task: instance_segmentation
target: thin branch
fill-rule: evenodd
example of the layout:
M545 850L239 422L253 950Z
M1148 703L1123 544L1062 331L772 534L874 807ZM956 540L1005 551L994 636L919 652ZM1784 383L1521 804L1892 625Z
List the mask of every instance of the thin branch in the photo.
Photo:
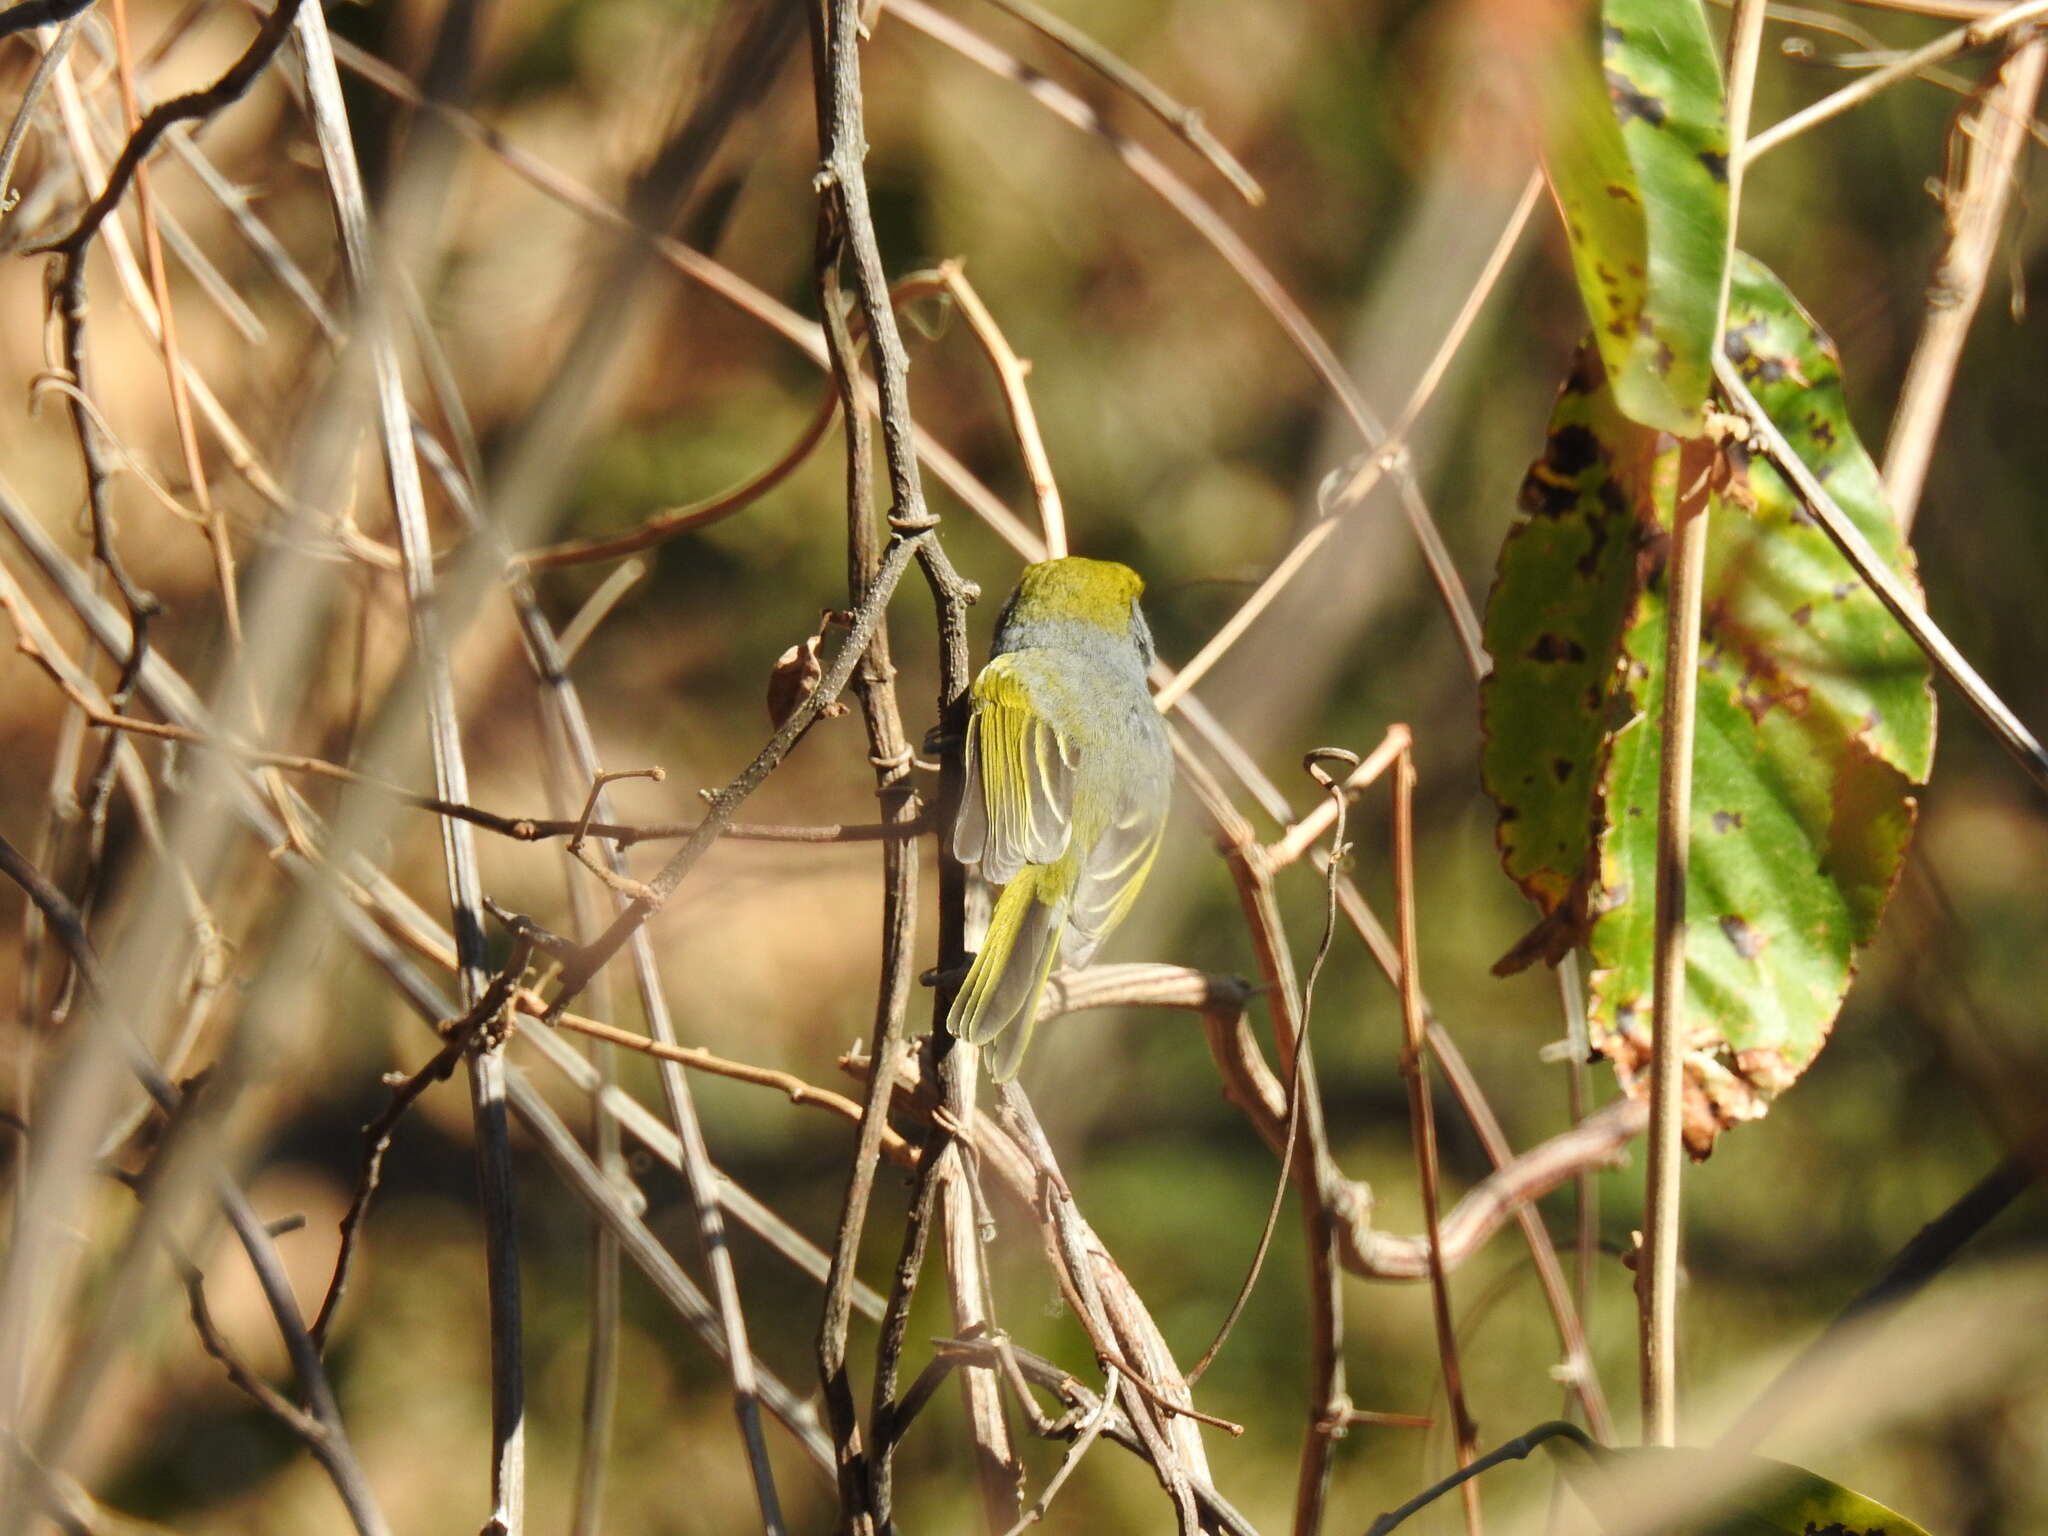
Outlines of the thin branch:
M1158 693L1160 709L1168 709L1215 666L1339 528L1345 513L1362 504L1389 469L1399 470L1408 464L1410 434L1475 324L1483 304L1499 281L1524 231L1544 181L1540 171L1532 173L1477 279L1394 423L1376 445L1360 458L1340 489L1322 502L1319 519L1273 568L1254 591Z
M423 1020L435 1024L457 1010L410 962L415 955L450 973L457 964L448 934L382 871L356 856L342 872L314 862L308 848L321 832L318 814L293 796L285 806L314 836L294 842L256 779L245 773L235 779L234 811L285 869L328 900L348 937L391 977L408 1003ZM0 520L104 648L126 643L122 619L0 483ZM581 1091L596 1096L604 1109L661 1160L681 1173L685 1163L679 1137L635 1100L601 1084L593 1067L552 1032L530 1032L528 1042ZM734 1183L713 1171L731 1211L794 1265L822 1281L826 1265L823 1254ZM138 686L147 703L204 736L212 725L194 690L156 653L144 662ZM515 1076L510 1087L512 1109L523 1121L546 1106ZM854 1305L865 1317L878 1317L882 1302L869 1288L855 1284ZM774 1409L775 1396L764 1386L764 1402Z
M1343 816L1345 804L1372 784L1399 758L1408 752L1413 738L1406 724L1390 724L1380 744L1358 764L1340 785L1341 793L1329 795L1318 801L1314 809L1287 828L1283 836L1266 846L1263 859L1269 869L1276 871L1301 860Z
M774 771L825 707L838 700L881 620L888 600L931 529L928 525L913 529L898 529L878 570L867 601L855 615L844 641L815 691L803 697L774 736L726 786L707 797L710 812L697 824L684 844L648 884L647 893L632 900L610 926L563 969L551 1010L564 1011L589 980L664 903L731 822L740 804Z
M182 725L117 714L91 701L55 668L40 645L25 636L19 648L53 679L91 727L124 732L227 755L243 763L323 778L384 793L441 817L462 821L522 843L586 836L627 848L643 842L685 839L698 833L703 822L622 823L592 819L510 816L416 791L396 783L322 758L256 748L204 734ZM732 841L801 844L833 844L915 839L932 830L929 816L921 814L910 822L800 825L736 822L725 825L719 836Z
M1189 1405L1187 1389L1162 1346L1157 1351L1171 1375L1160 1381L1147 1380L1150 1361L1134 1366L1120 1352L1151 1340L1133 1337L1135 1330L1156 1334L1139 1298L1079 1212L1026 1096L1015 1082L1002 1084L1002 1103L1036 1185L1039 1221L1059 1279L1104 1368L1118 1367L1126 1411L1147 1448L1155 1472L1175 1505L1179 1531L1192 1533L1198 1522L1191 1479L1209 1477L1199 1437L1179 1415Z
M1213 166L1251 207L1262 207L1266 200L1265 192L1248 170L1209 132L1198 110L1181 104L1125 60L1070 23L1029 0L990 0L991 4L1028 25L1069 52L1077 60L1132 97Z
M242 644L242 628L233 557L224 517L214 508L200 452L178 344L175 312L171 298L157 211L147 162L137 161L133 175L147 270L159 319L158 340L167 380L173 421L191 490L204 520L204 530L213 558L225 632L232 650L238 654ZM141 120L125 0L110 0L109 8L116 53L117 73L126 126L132 133Z
M42 95L68 52L77 30L77 16L67 18L42 53L21 97L4 143L0 143L0 221L12 211L17 197L12 185L13 169ZM9 20L15 15L15 7L4 13ZM9 35L8 31L0 30L0 36Z
M815 1106L856 1124L861 1120L861 1105L831 1090L820 1088L790 1073L723 1058L703 1048L666 1044L631 1031L566 1012L554 1021L557 1027L662 1060L671 1061L709 1074L772 1089L785 1095L792 1104ZM900 1167L915 1167L919 1156L899 1133L885 1126L879 1142L881 1152ZM536 1018L546 1011L546 1001L533 992L521 991L516 998L519 1012Z
M1335 939L1338 913L1337 879L1350 853L1345 830L1350 797L1373 780L1379 769L1368 771L1372 763L1340 749L1320 749L1305 756L1304 768L1329 794L1318 810L1327 809L1332 838L1328 868L1324 927L1303 989L1302 1024L1289 1070L1278 1176L1250 1266L1219 1328L1188 1374L1190 1386L1199 1380L1216 1358L1248 1302L1264 1264L1290 1180L1299 1137L1301 1098L1301 1054L1306 1042L1314 990ZM1342 783L1330 779L1322 763L1326 760L1346 760L1354 770ZM1397 726L1389 730L1388 739L1407 740L1406 728Z
M399 357L390 322L361 175L323 13L318 6L281 1L266 29L282 16L297 29L311 114L374 386L375 417L383 445L385 474L401 550L410 631L422 682L437 796L456 803L469 800L468 777L450 662L435 589L433 545ZM492 1393L492 1452L489 1477L494 1536L523 1536L525 1518L525 1401L518 1235L502 1055L491 1048L466 1057L485 1236ZM479 1006L491 990L484 948L482 893L473 829L458 819L440 820L444 869L456 941L460 995L466 1012Z
M1721 451L1714 441L1699 437L1680 444L1665 585L1665 635L1655 861L1650 1119L1642 1243L1636 1275L1641 1333L1640 1363L1642 1438L1646 1445L1670 1446L1678 1440L1677 1315L1683 1156L1683 1101L1688 1022L1687 917L1699 648L1712 486ZM1738 0L1728 40L1726 113L1729 137L1728 225L1717 305L1710 333L1719 359L1739 221L1747 134L1764 17L1764 0Z
M302 0L283 0L264 20L255 38L211 86L176 97L151 109L130 136L101 189L69 233L44 249L57 256L74 257L82 253L125 192L132 177L161 137L176 123L202 120L242 98L282 46L292 27ZM12 18L27 7L17 5L7 13Z
M329 1380L301 1316L270 1235L224 1170L212 1171L216 1199L252 1265L307 1401L308 1412L287 1418L331 1478L360 1536L384 1536L388 1529L346 1435ZM0 835L0 874L13 881L37 908L68 953L92 1004L103 1007L110 992L81 916L69 899L6 838ZM133 1034L123 1039L130 1065L150 1097L166 1116L176 1120L187 1097L164 1074ZM125 1031L128 1021L112 1021Z
M1446 1271L1456 1270L1508 1222L1546 1194L1588 1171L1617 1166L1646 1125L1647 1108L1638 1101L1621 1097L1582 1121L1504 1162L1468 1190L1440 1222L1441 1259ZM1371 1189L1340 1176L1317 1195L1338 1221L1339 1257L1346 1271L1368 1280L1420 1282L1430 1278L1432 1247L1427 1235L1400 1235L1373 1227ZM1258 1054L1257 1045L1240 1014L1204 1012L1211 1048L1231 1101L1244 1110L1267 1144L1278 1150L1285 1136L1286 1089Z
M1020 1378L1024 1386L1037 1386L1054 1394L1067 1410L1058 1419L1048 1419L1025 1401L1035 1432L1047 1438L1072 1438L1095 1413L1102 1398L1061 1367L1002 1338L985 1339L935 1340L939 1352L931 1369L938 1375L969 1361L985 1362L1004 1373L1005 1379ZM1191 1479L1192 1490L1204 1516L1205 1527L1228 1536L1257 1536L1252 1526L1204 1479ZM1147 1449L1124 1409L1113 1406L1105 1422L1104 1436L1142 1459L1149 1459ZM1022 1397L1022 1388L1013 1382L1013 1392Z
M1217 843L1229 867L1263 977L1272 1018L1276 1058L1291 1065L1290 1079L1300 1079L1301 1130L1309 1155L1294 1164L1305 1234L1311 1363L1306 1432L1298 1464L1294 1522L1296 1536L1311 1536L1319 1529L1326 1503L1332 1444L1350 1404L1346 1394L1340 1252L1344 1214L1325 1198L1343 1182L1328 1146L1312 1051L1303 1046L1299 990L1269 868L1252 830L1183 741L1174 746L1182 778L1195 792L1216 828Z
M1890 87L1952 57L1979 48L2016 28L2048 15L2048 0L2024 0L1994 14L1980 14L1978 19L1900 57L1895 62L1862 77L1750 138L1738 158L1751 161L1794 137L1878 95ZM1731 155L1731 168L1738 156Z
M504 965L465 1017L452 1023L445 1031L446 1043L425 1065L393 1087L390 1104L364 1129L363 1163L351 1202L340 1223L340 1239L329 1285L310 1333L316 1348L323 1349L336 1312L345 1294L352 1262L371 1203L380 1181L383 1161L397 1127L414 1102L431 1086L447 1080L463 1057L481 1048L490 1049L501 1043L508 1012L532 955L532 939L516 934L513 948Z
M1752 443L1765 451L1862 580L1948 681L1963 695L1965 701L2038 788L2048 791L2048 753L1928 615L1921 601L1887 565L1756 401L1736 366L1719 353L1715 360L1716 376L1736 412L1744 418Z
M1114 1400L1120 1385L1120 1374L1112 1365L1106 1372L1102 1396L1093 1412L1088 1415L1059 1465L1039 1495L1005 1535L1018 1536L1043 1519L1051 1503L1073 1471L1093 1446L1107 1424L1115 1406Z
M1102 139L1142 183L1168 203L1219 255L1248 288L1333 395L1369 449L1376 449L1386 441L1386 430L1333 350L1270 269L1220 215L1167 166L1139 144L1111 130L1088 103L923 0L886 0L886 10L990 72L1021 84L1040 103L1071 124ZM1405 514L1475 677L1487 669L1478 617L1423 497L1411 465L1404 460L1395 466Z
M1060 558L1068 553L1064 509L1028 391L1029 362L1018 357L978 293L966 279L961 261L949 260L937 267L931 277L961 312L996 373L1038 513L1047 559ZM915 275L896 286L899 294L921 275ZM1001 5L1012 0L994 0Z
M1960 359L1998 245L2048 63L2048 38L2036 35L2017 43L1961 124L1963 164L1959 175L1941 193L1949 239L1929 284L1923 328L1903 381L1885 448L1882 476L1892 515L1904 532L1911 531Z
M91 7L93 0L20 0L0 13L0 38L11 36L47 25L74 20Z
M748 508L786 481L807 459L825 437L839 409L840 397L837 389L828 389L799 435L778 458L737 485L708 499L656 513L622 533L566 541L523 552L517 560L529 570L545 570L622 557L712 525Z
M1686 922L1696 690L1711 475L1716 451L1711 443L1691 439L1681 446L1668 571L1658 801L1652 1015L1653 1059L1643 1245L1637 1276L1642 1318L1641 1378L1644 1444L1667 1446L1677 1443L1676 1328L1683 1125L1682 1106L1687 1009Z
M1403 1023L1402 1073L1408 1086L1411 1130L1423 1204L1425 1231L1429 1247L1432 1308L1439 1357L1459 1466L1470 1467L1477 1454L1477 1429L1466 1406L1439 1224L1439 1172L1433 1108L1426 1077L1425 1050L1426 1027L1420 986L1414 875L1413 797L1416 778L1411 751L1402 750L1394 766L1394 860L1401 963L1400 999ZM1466 1529L1475 1536L1480 1528L1480 1508L1475 1483L1463 1485ZM1331 907L1334 922L1335 901L1333 860Z
M814 274L828 367L844 420L847 581L851 604L857 609L872 595L878 564L872 434L861 400L859 352L842 285L842 268L851 253L863 325L881 318L876 360L878 397L901 396L906 361L896 328L893 297L880 297L879 265L860 162L865 146L856 21L826 0L809 8L813 94L819 162ZM819 1376L837 1459L841 1520L853 1536L863 1536L888 1524L887 1453L867 1458L847 1362L850 1298L887 1120L888 1078L884 1072L869 1086L838 1218L816 1343ZM870 1034L870 1059L887 1063L897 1055L906 1029L919 870L901 842L884 850L880 968ZM906 822L918 814L886 623L879 621L851 679L859 703L885 821ZM894 1361L883 1350L902 1345L909 1292L916 1284L946 1145L941 1139L921 1158L906 1243L907 1266L899 1266L883 1321L874 1382L873 1434L878 1442L893 1387Z
M1577 1426L1564 1421L1551 1421L1509 1441L1496 1449L1462 1467L1458 1471L1391 1512L1382 1515L1368 1528L1367 1536L1384 1536L1411 1516L1455 1487L1465 1484L1485 1471L1508 1460L1524 1459L1545 1440L1560 1437L1568 1438L1583 1446L1591 1446L1589 1439Z

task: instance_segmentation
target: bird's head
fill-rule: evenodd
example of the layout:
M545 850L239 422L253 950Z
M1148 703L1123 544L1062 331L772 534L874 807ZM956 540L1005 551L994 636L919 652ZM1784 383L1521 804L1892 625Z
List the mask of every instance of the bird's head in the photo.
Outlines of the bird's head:
M1137 603L1145 584L1136 572L1121 563L1078 557L1065 557L1027 565L999 623L999 629L1014 626L1027 629L1078 624L1115 636L1131 638L1148 666L1153 656L1152 639Z

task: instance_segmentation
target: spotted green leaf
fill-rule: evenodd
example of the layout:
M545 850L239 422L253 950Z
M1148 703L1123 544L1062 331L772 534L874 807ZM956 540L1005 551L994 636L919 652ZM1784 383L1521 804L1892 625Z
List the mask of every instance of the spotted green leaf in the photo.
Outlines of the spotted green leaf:
M1935 721L1926 663L1773 470L1736 452L1712 505L1700 667L1687 913L1686 1138L1702 1157L1725 1126L1761 1115L1820 1051L1848 985L1856 951L1872 937L1903 857L1915 810L1908 789L1930 770ZM1504 544L1485 629L1496 667L1483 692L1485 784L1499 807L1503 865L1545 915L1515 964L1584 944L1591 953L1591 1036L1633 1092L1648 1061L1657 787L1669 528L1679 449L1667 438L1626 418L1589 349L1560 394L1544 453L1524 481L1522 521ZM1848 421L1834 349L1766 269L1737 258L1725 344L1761 403L1892 567L1911 582L1911 561L1886 510L1877 474Z
M1564 219L1576 276L1619 409L1627 418L1685 436L1698 431L1711 379L1711 346L1728 252L1727 135L1718 62L1700 0L1603 0L1597 69L1592 43L1564 48L1552 71L1544 159L1551 187Z

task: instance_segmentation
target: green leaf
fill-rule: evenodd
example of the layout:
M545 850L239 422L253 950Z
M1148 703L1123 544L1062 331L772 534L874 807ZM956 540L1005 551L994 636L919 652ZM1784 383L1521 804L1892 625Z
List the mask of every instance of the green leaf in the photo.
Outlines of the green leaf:
M1699 0L1603 0L1600 69L1595 70L1591 46L1563 49L1554 71L1543 157L1567 230L1575 272L1622 415L1683 436L1698 432L1711 379L1711 346L1728 252L1727 135L1718 60Z
M1726 1125L1760 1116L1820 1051L1849 982L1856 950L1871 939L1900 866L1915 814L1907 786L1926 780L1935 724L1927 664L1772 469L1735 453L1727 483L1713 496L1700 667L1687 913L1686 1140L1703 1157ZM1544 454L1524 481L1521 522L1504 544L1485 629L1495 668L1483 691L1483 778L1498 806L1504 866L1546 918L1505 966L1586 944L1593 959L1589 1027L1632 1092L1648 1059L1666 564L1678 447L1626 418L1588 349L1559 397ZM1910 581L1912 565L1884 503L1880 481L1849 424L1834 349L1771 274L1748 258L1737 258L1726 345L1761 403L1889 563Z
M1544 1442L1571 1484L1608 1529L1644 1530L1645 1502L1654 1498L1661 1510L1684 1505L1683 1526L1655 1525L1675 1536L1929 1536L1922 1527L1877 1502L1803 1468L1763 1458L1683 1448L1586 1449L1561 1437ZM1691 1499L1689 1491L1726 1488L1728 1493Z

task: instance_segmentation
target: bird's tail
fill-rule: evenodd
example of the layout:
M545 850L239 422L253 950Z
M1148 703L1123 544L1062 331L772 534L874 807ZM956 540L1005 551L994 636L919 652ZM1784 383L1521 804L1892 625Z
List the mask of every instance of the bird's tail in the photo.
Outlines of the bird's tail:
M1071 903L1069 894L1046 891L1048 868L1034 865L1023 868L1004 889L991 916L987 933L948 1016L948 1029L956 1038L981 1046L1004 1036L991 1071L995 1082L1006 1082L1015 1075L1031 1038L1040 995L1059 950Z

